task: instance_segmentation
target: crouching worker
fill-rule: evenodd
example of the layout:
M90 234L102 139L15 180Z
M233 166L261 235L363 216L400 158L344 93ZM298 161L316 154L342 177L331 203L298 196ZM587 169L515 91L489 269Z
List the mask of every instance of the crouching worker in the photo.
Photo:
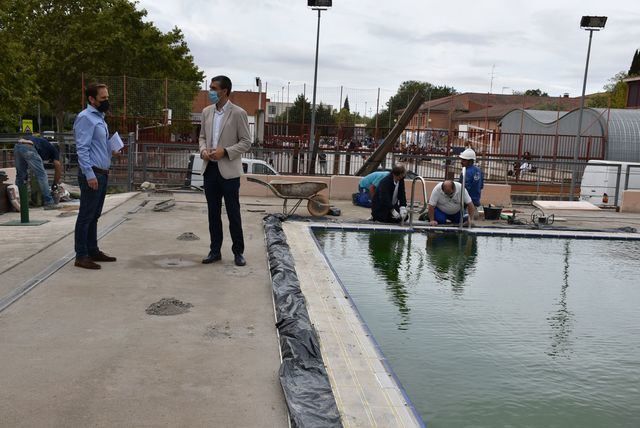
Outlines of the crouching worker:
M401 165L395 165L390 173L380 181L374 195L372 202L372 217L374 221L389 223L398 223L407 218L407 207L404 182L406 171L405 167Z
M378 185L383 178L390 174L388 171L375 171L360 179L358 187L358 192L355 196L354 203L359 206L370 208L374 194Z
M462 216L464 216L463 222L471 222L474 216L475 208L469 193L463 187L461 183L450 180L445 181L437 184L434 188L428 203L428 209L430 225L446 224L449 221L455 224L459 224ZM466 214L461 208L461 198L463 198L464 205L467 210Z

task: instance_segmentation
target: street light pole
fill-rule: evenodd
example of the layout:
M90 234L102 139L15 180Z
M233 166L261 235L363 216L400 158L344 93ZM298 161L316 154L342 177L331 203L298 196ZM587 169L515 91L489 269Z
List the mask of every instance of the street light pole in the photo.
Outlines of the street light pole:
M290 86L290 82L288 82L287 87L287 96L286 115L286 134L288 137L289 133L288 125L289 123L289 101L290 103L289 96Z
M308 173L313 175L315 172L315 162L317 155L317 148L315 142L315 131L316 109L317 74L318 66L319 40L321 11L324 10L319 8L317 11L318 15L317 22L317 33L316 44L315 59L314 80L312 100L312 106L310 130L310 136L309 145L311 152L311 160L310 158Z
M570 200L575 200L575 195L574 195L577 182L579 153L581 144L581 130L583 118L588 70L593 32L598 31L604 27L606 23L607 17L601 17L583 16L581 20L580 26L589 32L589 37L588 48L585 67L581 97L581 103L579 113L573 157L572 176L570 187Z

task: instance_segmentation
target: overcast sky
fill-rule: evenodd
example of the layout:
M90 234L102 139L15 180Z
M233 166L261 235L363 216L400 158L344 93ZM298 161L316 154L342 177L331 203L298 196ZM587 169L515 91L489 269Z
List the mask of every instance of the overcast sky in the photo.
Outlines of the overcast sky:
M588 32L578 27L581 15L606 15L608 20L605 30L594 33L586 93L600 91L607 80L620 71L628 71L634 51L640 47L640 6L637 0L486 0L429 1L425 0L333 0L333 8L321 14L318 84L318 101L336 105L340 102L340 85L349 97L351 108L367 114L375 113L377 87L381 89L381 107L404 80L417 80L455 87L458 92L489 92L493 69L492 93L508 93L538 88L554 96L567 92L572 96L580 96L588 42ZM139 7L148 10L148 19L165 32L176 26L182 29L197 64L209 78L217 74L227 74L237 90L255 89L255 77L260 76L268 85L268 97L287 99L287 85L291 101L306 86L307 97L310 101L313 81L317 12L306 7L307 0L141 0Z

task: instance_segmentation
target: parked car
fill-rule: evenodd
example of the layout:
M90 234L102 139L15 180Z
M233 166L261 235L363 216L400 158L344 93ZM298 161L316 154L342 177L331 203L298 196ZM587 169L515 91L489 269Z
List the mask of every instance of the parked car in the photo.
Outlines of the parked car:
M56 136L54 131L43 131L41 134L42 138L44 138L51 142L56 141Z
M189 159L187 175L185 179L185 186L201 188L203 187L203 177L201 172L203 161L197 153L195 154L191 154ZM264 161L256 159L242 158L243 173L248 174L275 175L279 175L279 173L270 165Z

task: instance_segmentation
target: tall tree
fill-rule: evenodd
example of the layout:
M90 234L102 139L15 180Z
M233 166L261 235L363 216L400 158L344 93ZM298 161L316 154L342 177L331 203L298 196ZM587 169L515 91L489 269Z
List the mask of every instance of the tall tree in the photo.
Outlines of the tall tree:
M31 64L37 64L36 81L40 96L49 101L58 119L58 128L61 128L65 111L77 112L81 106L81 73L96 76L116 76L120 75L139 76L146 78L166 78L194 82L192 90L196 92L204 76L194 63L181 31L177 27L165 34L151 23L143 21L147 11L137 9L137 3L126 0L60 0L44 2L40 0L5 0L8 4L7 30L21 34L21 41L28 49Z
M350 111L350 107L349 102L348 95L347 95L344 102L343 109L344 109L348 112Z
M640 75L640 50L636 50L634 54L630 68L628 72L629 77L630 76L635 76Z
M512 91L512 95L526 96L549 97L548 93L544 92L540 89L536 89L528 89L524 91L518 91L514 90Z
M296 98L292 106L288 109L289 115L289 123L296 124L306 123L306 124L310 123L311 115L311 105L309 101L302 95L304 94L299 94ZM278 117L278 119L283 119L282 117Z
M425 100L433 100L445 97L456 93L455 88L446 86L435 86L428 82L412 81L404 81L399 87L397 93L386 102L387 108L381 111L378 115L378 126L382 128L393 125L395 119L398 111L406 107L416 92L421 92ZM376 115L369 122L369 126L375 126Z
M9 27L9 0L0 0L0 131L15 132L18 127L18 121L20 116L26 109L29 103L34 100L36 91L35 72L34 64L29 60L28 51L20 37L20 33L12 31Z
M539 88L537 89L529 89L524 92L524 95L527 96L548 97L549 96L548 93L544 92L540 89Z

